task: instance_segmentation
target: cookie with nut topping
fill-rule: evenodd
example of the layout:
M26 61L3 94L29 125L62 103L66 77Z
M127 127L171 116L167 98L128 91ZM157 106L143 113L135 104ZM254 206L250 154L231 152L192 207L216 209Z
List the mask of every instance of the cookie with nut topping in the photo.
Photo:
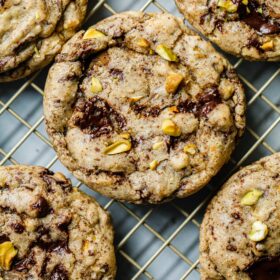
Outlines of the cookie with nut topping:
M280 244L279 240L280 230L279 224L280 218L280 175L280 153L266 157L242 169L230 178L209 205L202 224L200 236L200 250L201 280L220 279L250 279L254 280L279 279L280 275Z
M54 173L42 167L20 166L6 166L0 168L0 278L5 280L26 279L61 279L65 280L84 279L115 279L116 268L113 241L113 231L109 215L93 199L72 187L71 182L60 173Z
M245 124L245 104L243 88L236 74L227 61L214 50L212 46L184 26L181 20L169 14L149 14L138 12L129 12L112 16L77 34L66 44L49 73L45 88L44 109L47 131L61 161L78 178L90 187L105 195L119 200L137 203L158 203L178 197L182 198L190 195L205 186L228 160L238 138L242 135Z
M55 55L59 53L63 45L79 28L85 16L87 7L87 0L15 0L0 0L0 82L16 80L25 77L33 72L42 68L52 61Z
M201 32L225 51L237 56L250 60L255 60L280 61L280 4L279 0L213 0L209 1L203 0L175 0L179 9L186 18L197 30Z

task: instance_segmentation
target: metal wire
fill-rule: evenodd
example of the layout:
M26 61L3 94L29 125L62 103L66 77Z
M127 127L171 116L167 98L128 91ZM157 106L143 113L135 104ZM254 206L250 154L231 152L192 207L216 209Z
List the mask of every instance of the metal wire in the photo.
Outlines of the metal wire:
M170 249L180 260L187 268L183 274L178 279L186 279L195 271L199 271L199 259L193 260L186 253L181 250L180 246L175 246L172 242L186 226L192 225L199 230L200 223L196 218L196 214L206 205L209 197L204 199L190 212L186 211L178 201L169 204L184 218L181 222L167 238L159 231L149 224L148 220L155 212L157 208L149 208L144 215L140 215L126 205L110 199L104 207L110 210L116 203L130 217L135 220L135 224L121 239L116 247L121 257L125 259L136 272L130 279L136 280L140 277L145 277L142 279L156 279L149 270L150 267L166 248ZM248 125L247 132L255 141L249 149L242 155L239 160L231 160L234 165L230 173L242 165L254 152L260 145L269 153L273 153L277 151L266 141L267 138L277 126L280 121L280 107L264 95L266 89L280 76L280 68L278 68L262 85L258 90L243 74L239 76L249 90L254 94L248 102L249 108L257 101L262 101L269 108L270 112L276 114L275 120L260 134ZM43 89L37 84L33 82L39 73L36 73L19 87L17 91L5 102L0 99L0 117L5 113L11 114L27 131L8 152L0 148L0 153L1 158L0 165L5 165L8 161L13 164L19 164L14 157L17 150L25 143L27 139L34 135L51 148L51 143L38 129L45 117L40 116L36 122L32 125L18 114L12 107L15 102L28 87L32 87L39 95L43 96ZM126 249L126 245L139 229L145 229L156 239L161 242L161 246L144 262L139 263L137 259L130 256ZM89 13L86 22L94 16L101 8L105 8L111 15L117 13L107 0L100 0L94 6ZM151 7L166 12L167 8L160 1L148 0L142 6L139 10L144 11ZM45 167L49 168L53 167L58 160L56 155ZM238 70L244 62L240 58L233 66ZM120 274L120 280L124 278ZM82 183L78 183L79 188Z

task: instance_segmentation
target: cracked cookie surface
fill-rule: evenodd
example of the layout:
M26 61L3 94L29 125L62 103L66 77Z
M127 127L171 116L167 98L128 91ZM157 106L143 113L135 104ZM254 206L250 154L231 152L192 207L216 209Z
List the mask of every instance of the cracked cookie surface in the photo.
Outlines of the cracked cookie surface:
M114 279L116 270L113 242L113 231L108 214L91 198L72 187L71 182L60 173L53 173L42 167L26 166L8 166L0 168L0 250L1 254L0 263L0 275L4 280L27 279L61 279L65 280L76 279Z
M229 158L237 139L242 135L245 124L244 112L245 106L243 88L236 74L227 61L218 54L209 44L184 26L181 20L169 14L148 14L137 12L130 12L113 16L100 22L86 31L79 32L66 44L49 73L45 89L44 111L48 133L61 161L77 177L95 190L107 196L121 200L137 203L157 203L177 197L185 197L197 191L207 184Z
M51 62L57 53L59 53L64 43L72 36L79 27L85 17L87 5L87 0L59 0L55 1L51 0L2 0L0 3L0 82L4 82L22 78L42 68Z
M256 280L275 279L279 279L280 275L279 265L280 261L279 239L280 233L279 227L280 213L280 198L279 194L280 190L280 154L279 153L266 157L242 169L230 178L225 184L222 189L211 202L208 207L201 227L200 244L200 249L201 279L209 280L228 279Z
M235 0L175 0L179 9L189 22L196 28L225 51L249 60L257 60L280 61L280 2L277 0Z

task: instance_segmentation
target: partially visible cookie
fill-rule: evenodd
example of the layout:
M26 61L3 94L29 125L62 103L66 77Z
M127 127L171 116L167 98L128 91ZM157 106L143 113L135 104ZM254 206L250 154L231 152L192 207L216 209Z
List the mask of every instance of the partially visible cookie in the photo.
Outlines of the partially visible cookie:
M280 221L280 152L271 156L262 159L244 168L231 177L221 190L209 205L201 227L200 246L201 279L206 280L231 279L253 280L280 279Z
M257 60L280 61L280 0L209 0L175 0L179 9L190 23L201 32L225 51L249 60Z
M242 135L245 124L245 101L243 88L234 70L225 59L214 50L212 46L184 26L181 20L169 14L148 14L137 12L129 12L110 17L100 22L86 31L79 32L66 44L49 73L45 88L44 111L48 133L61 161L81 180L96 191L113 198L136 203L159 203L177 197L185 197L203 188L228 160L238 138Z
M71 182L60 173L53 173L44 168L27 166L0 167L0 278L5 280L26 279L76 280L80 279L89 280L114 279L116 270L113 242L113 232L109 216L94 200L71 186Z
M85 16L87 7L87 0L59 0L55 1L51 0L2 0L0 3L0 82L10 81L22 78L43 67L50 63L55 56L61 49L63 45L75 32L81 24Z

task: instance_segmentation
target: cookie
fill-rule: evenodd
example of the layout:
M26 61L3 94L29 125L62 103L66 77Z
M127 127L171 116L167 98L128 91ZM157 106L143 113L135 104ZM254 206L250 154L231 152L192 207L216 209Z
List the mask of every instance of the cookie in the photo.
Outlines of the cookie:
M20 166L0 167L0 213L0 278L5 280L26 279L59 279L63 280L78 279L114 279L116 270L113 242L113 232L109 216L94 200L71 186L71 182L60 173L53 173L42 167Z
M59 53L63 45L76 31L85 17L87 5L87 0L59 0L55 1L51 0L2 0L0 3L0 82L4 82L22 78L37 70L41 69L52 61L55 55Z
M237 139L242 135L245 123L244 116L245 104L243 88L236 74L227 61L214 50L212 46L184 26L181 20L169 14L147 14L139 12L128 12L110 17L98 23L86 31L79 32L63 47L49 73L45 88L44 109L47 131L61 161L76 177L95 190L105 195L119 200L137 203L159 203L177 197L186 197L204 187L229 158Z
M244 168L231 177L210 204L205 215L201 228L200 245L201 256L200 258L202 279L250 279L254 280L275 279L279 279L280 275L279 241L280 229L279 225L280 217L280 187L280 153L278 153L260 160Z
M186 18L195 28L201 32L225 51L237 56L250 60L255 60L280 61L280 4L279 0L235 0L213 0L209 1L203 0L175 0L179 9Z

